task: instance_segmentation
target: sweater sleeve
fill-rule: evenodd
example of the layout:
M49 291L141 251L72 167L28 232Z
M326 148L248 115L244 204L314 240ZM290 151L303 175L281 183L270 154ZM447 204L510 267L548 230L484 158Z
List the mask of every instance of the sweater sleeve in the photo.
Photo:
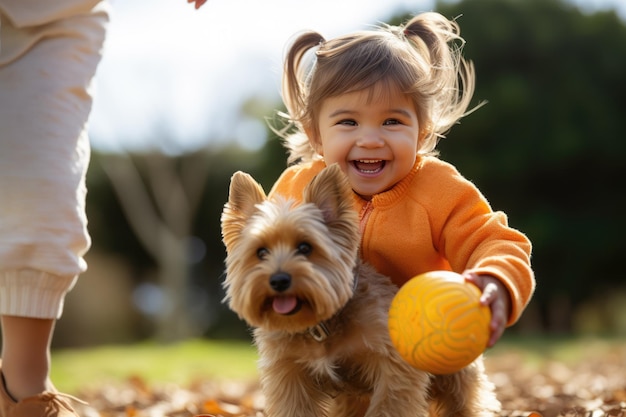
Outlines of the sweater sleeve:
M60 0L50 1L28 0L0 0L0 35L2 42L0 49L0 66L5 65L19 58L43 39L76 37L101 43L101 31L108 21L108 16L110 12L110 3L106 0ZM84 15L99 16L89 25L78 24L73 19Z
M501 212L493 212L486 199L472 183L460 175L450 164L439 165L445 167L427 175L438 188L438 196L432 199L430 209L432 225L433 241L448 260L453 270L461 272L467 270L480 274L490 275L500 280L508 289L511 300L511 313L507 325L512 325L518 320L533 294L535 286L534 275L530 265L531 243L525 235L509 226L507 216Z
M12 22L15 27L19 28L44 25L45 24L72 16L88 13L99 3L103 0L58 0L50 1L30 0L0 0L0 9Z

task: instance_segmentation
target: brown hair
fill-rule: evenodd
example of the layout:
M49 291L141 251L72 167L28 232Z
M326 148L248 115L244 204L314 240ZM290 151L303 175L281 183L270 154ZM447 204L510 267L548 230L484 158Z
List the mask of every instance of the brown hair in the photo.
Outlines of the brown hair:
M290 154L289 161L308 160L318 157L306 133L317 135L317 125L318 113L325 99L347 93L377 87L372 93L397 89L412 98L416 108L420 130L418 153L423 154L433 153L438 140L462 117L468 113L467 109L473 94L475 81L473 64L460 56L464 41L460 36L459 25L434 12L418 14L402 26L381 25L372 30L355 32L326 41L319 33L312 31L303 33L296 37L287 52L284 68L283 83L283 99L288 113L279 115L287 121L287 126L278 132L284 139Z

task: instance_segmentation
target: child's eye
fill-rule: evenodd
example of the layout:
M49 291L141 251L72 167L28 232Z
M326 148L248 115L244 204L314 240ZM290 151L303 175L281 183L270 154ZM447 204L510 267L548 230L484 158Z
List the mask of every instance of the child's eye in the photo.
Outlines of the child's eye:
M384 121L383 125L397 125L402 123L397 119L388 119Z
M356 126L357 125L356 121L349 119L343 119L345 120L341 120L337 123L340 125L352 126Z

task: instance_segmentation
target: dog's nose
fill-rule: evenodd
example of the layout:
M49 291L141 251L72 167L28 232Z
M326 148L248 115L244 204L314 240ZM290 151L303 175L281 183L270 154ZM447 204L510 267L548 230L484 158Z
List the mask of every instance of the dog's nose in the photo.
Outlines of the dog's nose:
M270 286L276 291L281 292L286 290L290 287L291 283L291 277L288 273L280 272L275 274L270 277Z

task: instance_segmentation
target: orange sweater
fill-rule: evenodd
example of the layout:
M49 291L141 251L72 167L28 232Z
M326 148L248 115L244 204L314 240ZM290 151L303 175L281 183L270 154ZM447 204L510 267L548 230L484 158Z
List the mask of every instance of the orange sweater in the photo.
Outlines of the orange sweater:
M530 266L531 243L523 234L509 227L505 213L492 211L487 201L473 184L459 174L453 166L434 157L423 157L418 160L410 173L390 190L376 195L369 202L354 194L355 209L360 213L362 239L361 246L361 257L400 286L413 277L421 273L434 270L451 270L459 273L467 270L496 277L508 288L512 300L509 326L517 321L532 295L535 285L534 276ZM326 166L322 160L292 166L285 171L274 185L269 195L276 193L301 201L303 189L313 177Z

